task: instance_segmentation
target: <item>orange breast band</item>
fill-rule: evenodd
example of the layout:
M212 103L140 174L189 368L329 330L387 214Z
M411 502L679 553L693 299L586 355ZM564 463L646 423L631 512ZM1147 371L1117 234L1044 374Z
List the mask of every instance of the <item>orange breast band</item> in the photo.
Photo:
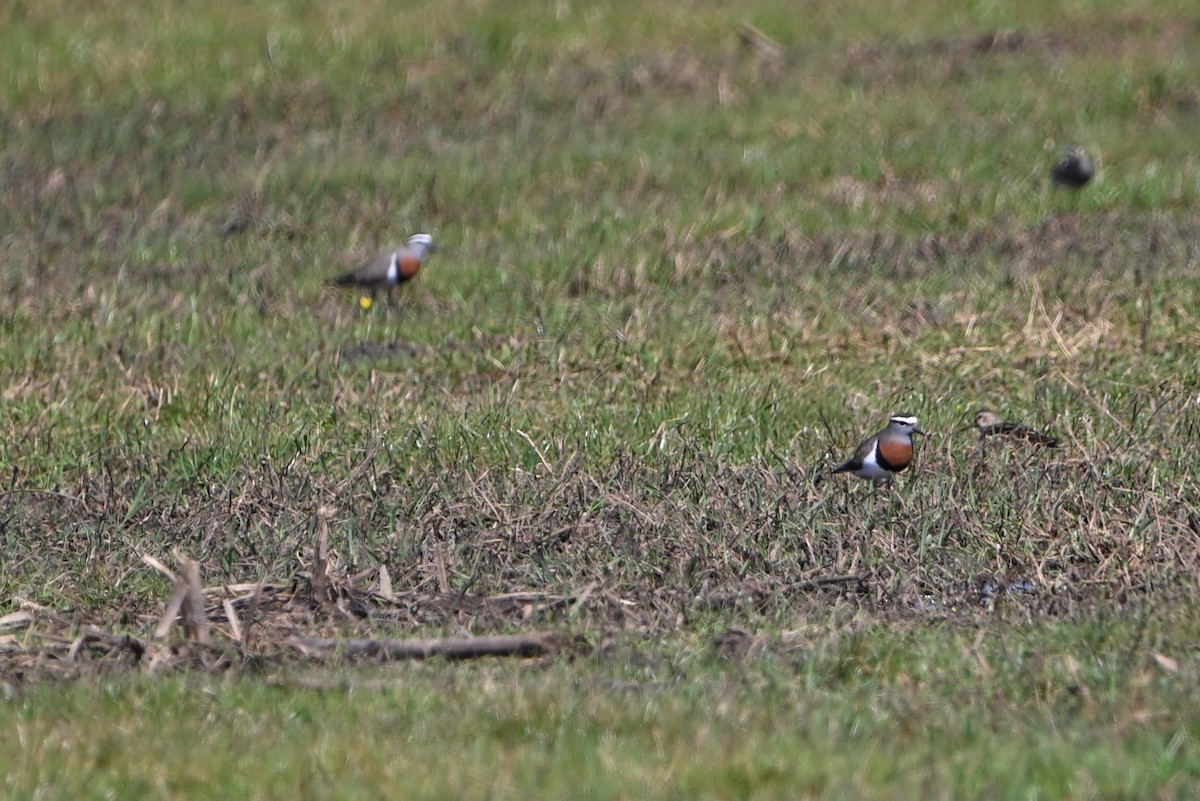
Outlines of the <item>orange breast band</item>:
M913 448L911 444L900 441L884 439L879 442L879 453L888 468L897 471L903 469L911 462L913 454Z
M406 256L398 259L398 266L400 275L402 279L407 279L411 278L417 274L421 267L421 260L412 256Z

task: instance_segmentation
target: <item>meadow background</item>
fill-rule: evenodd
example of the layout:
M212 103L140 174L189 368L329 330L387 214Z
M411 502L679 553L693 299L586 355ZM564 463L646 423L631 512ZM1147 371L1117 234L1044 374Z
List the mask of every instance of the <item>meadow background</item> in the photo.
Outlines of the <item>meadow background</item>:
M1200 569L1199 168L1200 13L1192 2L724 2L99 3L17 2L0 7L0 421L0 612L0 736L6 797L373 798L1191 798L1200 782L1196 581ZM547 658L390 664L314 657L286 645L292 635L391 637L548 632L564 645ZM324 281L416 231L432 232L441 249L396 304L368 310ZM216 632L203 648L172 629L151 659L82 635L96 631L149 643L173 585L142 557L199 562ZM895 412L917 414L929 435L893 494L824 473ZM983 404L1061 437L1060 450L980 447L963 427ZM1088 147L1101 169L1079 194L1050 186L1049 170L1068 144ZM270 586L259 607L229 586ZM243 631L231 630L221 602L235 598ZM313 543L324 535L330 551L316 570Z

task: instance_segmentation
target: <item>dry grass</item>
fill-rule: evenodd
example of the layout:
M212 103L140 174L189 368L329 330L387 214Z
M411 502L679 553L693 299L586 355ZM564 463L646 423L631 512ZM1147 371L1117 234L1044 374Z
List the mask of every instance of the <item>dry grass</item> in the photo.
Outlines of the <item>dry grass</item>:
M0 12L0 61L14 78L0 96L0 393L0 550L0 689L27 708L13 750L31 754L7 788L30 795L104 761L106 741L120 757L93 792L121 797L188 792L143 772L142 750L208 778L238 774L225 742L280 742L271 794L372 796L434 755L481 748L462 774L407 789L451 796L533 795L576 785L583 765L603 797L669 796L673 778L694 795L853 797L1186 797L1193 760L1194 598L1200 542L1194 445L1200 425L1196 123L1195 10L1170 0L1130 13L1101 4L988 6L815 4L800 18L790 2L711 6L463 4L324 10L281 2L235 10L15 7ZM385 689L362 705L341 703L388 641L496 635L534 637L538 656L474 666L409 666L397 713ZM394 306L364 310L325 279L415 230L433 231L441 250ZM887 492L826 472L892 412L915 412L928 432L915 465ZM253 709L251 735L219 719L202 761L178 756L139 724L182 709L176 733L202 718L185 688L194 680ZM1055 434L1062 448L981 447L965 427L981 405ZM1084 144L1099 160L1098 179L1080 194L1055 190L1046 175L1066 144ZM389 731L380 709L421 734L358 783L336 781ZM141 747L63 722L111 719ZM122 686L104 714L87 707L86 687ZM312 647L313 638L373 639L356 654ZM324 738L287 726L312 714ZM231 778L225 795L254 795Z

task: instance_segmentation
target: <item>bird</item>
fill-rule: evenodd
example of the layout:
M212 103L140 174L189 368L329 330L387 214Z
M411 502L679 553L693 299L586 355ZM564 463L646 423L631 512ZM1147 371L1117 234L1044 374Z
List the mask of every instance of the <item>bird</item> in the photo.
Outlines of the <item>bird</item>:
M385 251L357 269L331 279L330 285L339 287L352 286L369 291L373 300L380 289L385 289L390 297L394 287L411 279L419 272L428 256L437 250L431 234L419 233L408 238L405 244Z
M1076 190L1081 189L1093 179L1095 172L1094 163L1088 154L1081 148L1073 146L1067 148L1063 157L1052 170L1052 179L1057 185Z
M920 430L917 416L893 415L886 427L863 441L848 460L833 470L831 474L850 472L861 478L872 480L877 484L890 483L896 474L907 468L912 461L914 452L913 435L926 433Z
M1015 440L1020 440L1035 446L1053 448L1059 445L1058 439L1021 424L1006 421L992 410L984 408L975 415L974 426L980 433L979 440L982 441L989 437L997 437Z

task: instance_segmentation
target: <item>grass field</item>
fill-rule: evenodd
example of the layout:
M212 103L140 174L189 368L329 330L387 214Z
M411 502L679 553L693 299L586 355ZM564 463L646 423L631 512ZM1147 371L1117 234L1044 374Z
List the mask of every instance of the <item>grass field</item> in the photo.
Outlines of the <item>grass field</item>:
M0 8L0 387L5 401L0 440L0 751L11 756L2 785L8 798L1194 798L1199 791L1200 471L1200 158L1200 14L1191 2L730 2L241 4L45 2ZM290 637L427 637L547 632L560 646L544 658L388 663L298 651ZM326 280L419 230L434 234L440 250L396 301L366 310ZM928 435L893 492L827 472L896 412L917 414ZM207 591L210 645L179 625L154 636L174 585L146 556L175 571L194 558ZM977 442L964 428L982 405L1059 436L1055 451ZM1072 143L1098 158L1098 179L1078 193L1051 186L1048 171Z

